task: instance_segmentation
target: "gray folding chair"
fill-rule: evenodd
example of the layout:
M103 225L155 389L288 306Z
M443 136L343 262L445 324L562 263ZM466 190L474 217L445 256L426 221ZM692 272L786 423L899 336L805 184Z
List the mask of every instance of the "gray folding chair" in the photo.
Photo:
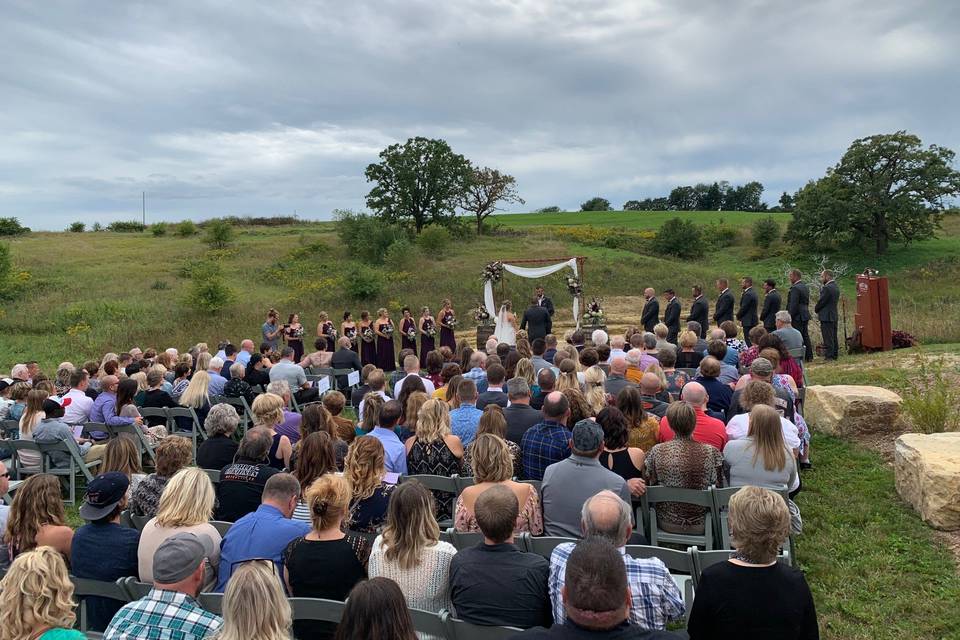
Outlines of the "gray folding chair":
M12 505L13 499L13 494L19 486L23 484L23 481L17 480L10 480L8 490L3 496L3 502L7 505Z
M521 480L518 482L529 484L534 487L538 494L542 496L542 481L534 480Z
M138 600L146 596L153 588L152 584L138 581L136 577L128 577L123 579L122 578L122 583L127 592L130 601Z
M657 558L665 564L678 588L683 595L686 613L689 617L694 597L694 584L692 578L695 571L695 567L691 550L696 548L691 546L687 551L682 551L661 547L645 545L627 545L625 549L627 554L638 559L644 559Z
M210 469L204 469L204 471L207 475L214 487L219 484L220 480L220 470Z
M506 640L513 637L522 632L519 628L503 626L484 626L476 625L450 617L447 621L449 630L447 638L450 640Z
M41 452L43 465L45 473L68 479L69 497L68 503L72 505L76 504L77 475L83 476L87 483L93 480L96 468L100 466L101 461L86 462L80 452L78 445L72 438L52 443L37 443ZM54 466L53 454L66 454L69 462L68 466ZM63 455L57 457L63 460Z
M221 401L234 407L240 417L240 423L239 428L241 436L252 424L252 410L244 397L224 397Z
M563 537L551 537L547 536L539 537L534 537L530 536L528 540L528 551L541 556L549 560L554 549L560 544L568 542L576 543L578 539Z
M210 612L218 615L222 615L222 610L223 594L214 592L204 592L199 594L198 601L202 608Z
M80 578L71 575L71 580L74 586L74 595L79 603L79 627L81 631L86 633L89 627L86 602L86 598L92 596L106 598L125 603L130 601L129 593L125 586L123 577L114 582Z
M18 480L22 480L25 476L38 474L43 472L42 459L42 454L38 445L33 440L12 440L7 443L12 450L13 454L10 471L12 476ZM35 453L37 458L42 462L37 465L25 465L21 459L21 453L25 451Z
M723 550L733 549L729 527L729 503L732 496L743 487L726 487L724 488L713 488L712 493L714 501L714 509L715 529L719 538L719 548ZM779 559L791 565L795 565L794 545L792 533L783 544ZM785 501L789 501L789 490L785 485L764 487L781 495Z
M353 536L357 537L362 538L372 545L379 533L375 532L364 532L352 530L348 530L346 533Z
M414 628L418 632L418 636L424 634L440 638L451 638L449 622L449 611L443 610L438 613L412 608L409 608L409 612L413 621Z
M132 519L129 509L124 509L120 515L120 525L124 527L131 528L136 528Z
M478 532L459 532L452 528L446 530L440 534L446 541L451 543L458 551L475 546L484 540L483 534Z
M342 617L345 603L332 600L313 598L294 597L289 599L293 614L293 621L318 621L339 623Z
M457 490L456 493L458 497L465 489L475 484L473 476L454 476L454 478Z
M724 550L702 551L694 547L690 549L694 565L694 571L692 575L693 580L694 592L699 586L700 578L703 570L712 565L727 561L733 555L733 551L729 550Z
M453 513L453 508L458 492L457 479L454 477L449 477L436 475L423 474L417 475L401 476L400 483L415 480L419 482L436 495L438 493L444 493L451 494L451 497L442 498L437 495L438 499L447 499L450 503L450 512ZM453 525L452 519L445 519L437 522L442 530L452 527Z
M346 384L342 386L338 382L342 377L345 381L348 375L356 370L349 368L343 368L341 369L336 368L331 369L331 373L334 377L333 382L335 389L345 394L348 404L350 400L350 391L354 388L359 386L359 384L353 385Z
M140 515L130 513L130 519L133 525L133 527L139 531L142 531L145 525L151 518L150 516Z
M198 416L192 407L176 407L167 409L168 422L167 427L169 434L184 437L188 437L192 438L194 457L195 460L198 441L205 439L205 435L202 431ZM178 425L177 418L190 419L192 427L190 431L178 431Z
M14 438L18 435L19 429L19 421L10 419L12 420L4 420L0 421L0 437L7 439Z
M209 522L218 532L221 536L221 538L225 537L230 528L232 527L233 523L224 521L219 521L215 520Z
M127 424L125 425L104 425L111 437L114 438L125 435L133 439L141 456L145 454L149 457L155 467L156 459L155 449L143 431L141 427L135 424ZM149 408L155 412L160 412L165 418L166 414L166 409L160 408Z
M659 486L649 486L643 498L643 504L649 515L649 539L652 546L658 546L662 542L687 546L702 546L708 550L712 550L715 544L713 537L713 499L711 491ZM679 534L667 532L659 529L656 513L656 504L665 502L683 503L703 507L705 511L704 522L704 533L700 535L692 534Z

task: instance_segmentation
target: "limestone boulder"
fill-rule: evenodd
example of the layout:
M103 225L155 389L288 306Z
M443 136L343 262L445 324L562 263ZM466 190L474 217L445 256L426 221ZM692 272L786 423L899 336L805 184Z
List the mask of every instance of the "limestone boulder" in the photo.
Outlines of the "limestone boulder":
M807 387L804 405L804 417L808 425L821 432L833 435L844 436L855 434L893 431L898 428L902 400L898 394L879 387L846 385L816 386Z
M960 530L960 433L950 432L925 435L912 433L900 436L895 443L894 459L896 488L902 499L914 508L925 522L938 529L945 530Z

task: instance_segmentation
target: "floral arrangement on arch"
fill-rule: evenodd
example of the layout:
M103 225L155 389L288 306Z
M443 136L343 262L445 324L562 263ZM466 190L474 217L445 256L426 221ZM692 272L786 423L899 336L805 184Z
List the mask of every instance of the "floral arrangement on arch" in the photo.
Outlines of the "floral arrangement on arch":
M602 298L593 297L587 306L583 316L583 320L587 325L596 326L604 324L605 319L605 315L601 305L602 301Z
M482 275L483 282L490 282L495 284L501 280L503 276L503 265L502 261L494 261L487 264L484 268Z
M474 311L474 317L477 323L481 325L486 325L490 324L491 317L489 313L486 309L483 303L477 305Z
M578 276L569 276L566 278L566 282L568 289L569 293L573 296L578 296L582 294L582 283Z

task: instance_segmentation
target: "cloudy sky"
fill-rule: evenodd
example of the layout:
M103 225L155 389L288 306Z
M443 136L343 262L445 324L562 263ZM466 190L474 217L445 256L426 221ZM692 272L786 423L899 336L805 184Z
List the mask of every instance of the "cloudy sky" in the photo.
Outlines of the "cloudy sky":
M362 208L369 189L362 172L384 146L417 135L442 138L477 164L497 167L516 176L527 210L552 205L573 209L590 196L603 195L619 207L627 199L661 195L677 184L718 179L764 182L768 203L823 172L857 136L905 129L960 152L960 72L960 3L952 1L742 0L504 0L286 1L44 2L6 0L0 12L0 216L16 216L33 228L60 229L75 220L106 222L140 216L140 192L146 190L148 220L297 213L306 218L326 218L334 208Z

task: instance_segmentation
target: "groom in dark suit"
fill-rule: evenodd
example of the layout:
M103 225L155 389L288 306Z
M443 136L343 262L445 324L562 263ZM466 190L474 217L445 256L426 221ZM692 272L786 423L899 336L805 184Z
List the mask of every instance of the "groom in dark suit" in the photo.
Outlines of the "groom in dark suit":
M673 344L677 344L677 338L680 328L680 323L681 309L680 304L676 297L673 289L666 289L664 293L667 302L664 313L663 322L668 328L668 332L667 341Z
M645 303L642 310L641 323L645 331L652 333L659 320L659 303L656 297L654 288L645 288L644 293Z
M551 317L551 319L555 312L554 305L551 299L545 295L543 286L537 286L535 289L535 297L537 302L537 306L545 307Z
M537 339L542 339L552 332L552 320L551 315L546 306L541 306L539 297L535 296L531 301L530 305L523 315L519 329L526 329L531 342ZM529 323L529 329L526 328Z

